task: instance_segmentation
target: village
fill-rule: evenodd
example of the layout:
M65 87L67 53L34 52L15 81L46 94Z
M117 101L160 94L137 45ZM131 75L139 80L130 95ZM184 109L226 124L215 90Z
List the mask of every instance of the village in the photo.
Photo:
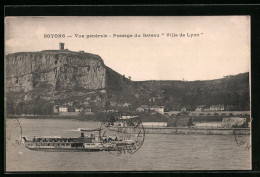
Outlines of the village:
M235 106L229 105L220 104L207 106L208 105L199 105L193 110L188 109L184 106L180 109L175 109L164 106L150 105L155 99L148 99L148 104L144 104L139 106L135 106L127 102L119 103L111 101L107 101L105 105L102 109L97 110L94 105L85 107L74 107L72 102L67 105L57 105L53 106L53 115L51 116L56 116L56 118L73 118L81 120L100 121L105 117L116 112L125 111L138 116L142 117L143 124L146 128L181 127L189 127L194 125L198 128L209 128L210 130L216 128L231 128L237 124L241 126L245 123L248 128L250 125L249 119L250 117L250 111L239 111L235 110ZM153 129L149 130L149 131L153 132ZM164 132L166 130L159 130Z
M173 108L167 108L164 106L160 106L142 105L136 108L129 103L123 103L109 102L110 105L108 109L99 110L98 112L110 113L121 111L127 111L137 113L141 113L160 114L166 117L167 118L177 115L181 113L186 113L187 115L198 116L218 116L223 115L221 116L249 115L251 111L236 111L234 107L235 106L221 104L208 106L206 105L200 105L194 110L190 110L185 107L180 108L182 109L177 110ZM73 103L68 104L70 105L54 105L53 108L53 113L62 116L76 116L81 114L82 115L94 115L98 111L92 111L94 110L89 107L85 108L81 107L73 107Z

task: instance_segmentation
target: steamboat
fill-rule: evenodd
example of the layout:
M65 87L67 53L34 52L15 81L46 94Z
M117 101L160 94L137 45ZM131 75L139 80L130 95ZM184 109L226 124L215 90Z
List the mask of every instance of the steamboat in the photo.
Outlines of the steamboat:
M95 129L91 130L85 129L80 129L81 133L80 137L75 137L69 138L53 136L54 137L35 137L31 140L30 140L25 137L22 138L23 143L25 147L31 150L40 151L86 151L84 152L93 151L118 151L120 148L134 145L135 141L133 140L120 139L116 136L104 136L96 135L91 133L90 135L85 135L85 132L88 132L101 131L101 129Z

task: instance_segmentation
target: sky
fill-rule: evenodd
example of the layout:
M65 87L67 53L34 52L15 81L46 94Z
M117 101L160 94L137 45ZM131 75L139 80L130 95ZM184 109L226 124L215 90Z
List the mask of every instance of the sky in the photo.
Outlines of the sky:
M122 75L130 76L133 81L154 80L184 80L188 81L217 79L229 75L233 75L250 71L250 16L180 16L118 17L88 16L90 17L5 17L5 54L20 52L31 52L45 50L55 50L59 48L59 42L64 42L66 48L72 51L77 51L84 50L85 52L99 55L103 59L105 64ZM107 38L87 38L86 35L107 35ZM65 38L47 38L52 34L64 34ZM144 37L143 34L159 34L159 37ZM141 37L119 37L119 35L135 35L136 33ZM167 33L175 34L175 37L167 37ZM84 37L78 38L75 34L84 35ZM118 37L113 37L115 33Z

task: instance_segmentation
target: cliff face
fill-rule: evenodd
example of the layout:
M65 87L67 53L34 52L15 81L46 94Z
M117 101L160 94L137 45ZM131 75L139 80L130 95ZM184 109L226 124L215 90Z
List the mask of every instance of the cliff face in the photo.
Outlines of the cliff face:
M105 88L106 73L106 69L101 58L96 55L85 53L72 52L67 50L63 51L48 51L24 53L20 53L10 54L6 56L6 91L9 92L15 91L16 92L27 92L32 90L36 87L38 87L42 84L48 85L50 90L61 91L65 90L78 88L83 89L101 89Z

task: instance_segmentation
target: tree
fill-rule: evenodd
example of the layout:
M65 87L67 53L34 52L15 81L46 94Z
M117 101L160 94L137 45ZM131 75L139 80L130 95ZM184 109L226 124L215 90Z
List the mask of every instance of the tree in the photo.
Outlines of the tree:
M105 103L105 109L106 111L110 109L111 104L110 101L107 100Z
M14 104L12 101L7 101L6 104L6 110L7 114L14 114L15 113L15 109Z
M24 109L25 103L24 102L20 102L19 104L18 102L18 110L17 114L20 114L24 113Z

